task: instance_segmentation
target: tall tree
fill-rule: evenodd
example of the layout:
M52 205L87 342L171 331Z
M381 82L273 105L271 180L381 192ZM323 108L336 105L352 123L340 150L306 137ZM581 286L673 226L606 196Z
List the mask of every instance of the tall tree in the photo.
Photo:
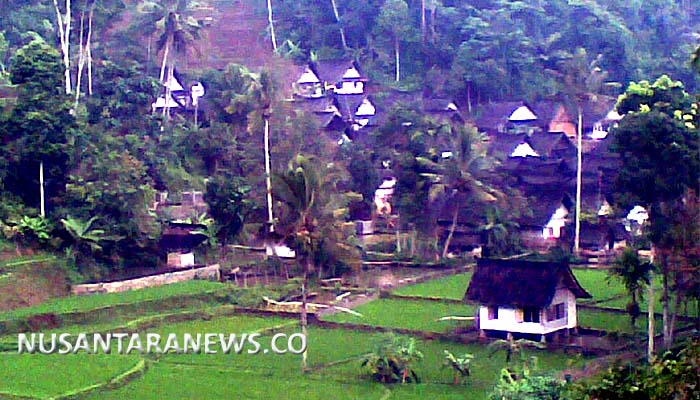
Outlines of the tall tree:
M408 6L404 0L387 0L381 8L377 21L376 28L377 32L376 36L380 38L385 36L389 38L394 51L395 81L399 83L401 76L400 58L401 50L401 44L415 41L415 34L410 17Z
M442 258L446 257L458 220L460 208L477 203L492 203L503 197L502 193L483 179L483 172L491 166L486 160L486 151L485 138L474 126L456 126L449 128L448 140L452 155L446 162L444 178L444 191L449 194L450 200L446 202L452 209L452 223L442 251Z
M620 204L624 207L640 204L649 210L651 226L649 236L657 251L663 279L663 316L665 345L670 347L672 337L670 315L670 291L672 275L666 255L668 250L665 239L670 234L668 221L673 204L681 199L689 188L697 192L700 181L700 154L697 150L699 142L694 123L696 119L690 97L685 91L682 83L673 81L665 75L652 84L645 81L630 84L625 94L620 98L617 108L624 116L614 134L614 146L620 154L622 165L617 183Z
M320 178L312 160L299 154L295 159L290 162L288 170L283 174L276 175L275 186L277 195L288 207L292 215L291 220L293 224L290 231L295 236L297 245L297 256L303 263L302 303L301 318L302 333L306 336L308 322L307 305L309 281L309 275L313 268L314 253L318 247L318 239L314 233L317 229L317 222L313 215L320 189ZM308 354L305 348L302 363L302 371L306 371L308 364Z
M75 123L74 117L70 113L70 102L64 90L61 58L60 53L40 38L36 38L18 50L11 61L10 78L13 84L19 85L17 104L2 123L0 142L3 143L3 152L8 163L4 184L5 188L21 198L29 206L35 207L40 205L40 173L42 162L46 167L45 175L47 183L46 189L50 198L60 196L65 190L66 174L69 158L69 142L74 133Z

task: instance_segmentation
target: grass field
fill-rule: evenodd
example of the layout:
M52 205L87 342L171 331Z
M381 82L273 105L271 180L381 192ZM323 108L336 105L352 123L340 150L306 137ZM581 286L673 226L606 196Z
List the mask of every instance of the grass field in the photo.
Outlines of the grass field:
M306 374L300 374L301 357L297 355L275 355L269 354L247 355L203 355L193 354L181 355L169 354L161 358L144 376L119 389L95 394L93 399L182 399L205 398L288 399L304 398L309 399L423 399L427 398L484 400L498 378L500 370L505 364L504 354L497 353L491 357L482 345L462 345L438 341L419 341L418 345L425 357L414 366L421 380L420 384L386 386L371 382L361 374L361 356L371 351L373 342L379 334L333 329L323 329L311 327L309 331L309 361L311 366L321 366ZM459 355L467 352L475 355L473 374L463 386L451 386L451 371L442 367L445 348ZM571 359L564 355L539 351L530 351L527 355L536 355L542 371L561 371ZM255 321L249 317L235 317L207 322L216 325L220 323L236 330ZM191 326L182 323L181 328L189 332L196 332L200 329L211 330L208 326L198 323ZM284 328L285 332L298 332L299 327ZM336 365L322 366L328 362L345 360ZM263 345L269 336L259 340Z
M36 306L23 308L0 313L0 320L8 319L50 312L57 314L71 312L84 311L121 304L134 304L152 300L157 300L166 298L214 291L225 287L224 284L202 280L193 280L185 282L120 293L78 296L72 296L54 299Z
M459 326L471 326L473 321L436 321L439 317L450 316L474 316L474 306L466 304L448 304L431 301L421 301L390 299L379 299L355 308L357 312L361 313L362 317L341 313L329 316L325 319L330 321L369 325L375 326L400 328L436 332L447 332Z
M85 354L65 355L38 355L1 353L0 358L0 398L4 398L9 393L27 396L33 396L41 398L54 397L64 393L108 380L134 366L141 357L133 355L89 355Z
M109 380L131 368L144 357L149 360L146 374L123 385L90 394L89 399L203 399L226 398L264 399L353 399L461 399L486 400L505 364L505 353L490 355L483 344L465 345L450 342L419 340L417 345L425 357L413 367L421 379L421 384L395 385L387 386L372 382L361 374L361 357L371 351L379 334L342 329L325 329L312 326L309 330L308 351L311 372L300 374L301 356L290 354L164 354L155 358L151 356L89 355L60 356L0 354L0 393L12 393L43 398L52 397ZM439 317L450 315L474 316L474 306L423 300L379 299L354 308L363 318L341 313L325 317L329 321L445 333L459 327L473 325L472 321L436 322ZM65 298L41 306L0 314L0 318L33 313L83 311L116 304L135 304L156 299L225 289L223 284L195 281L127 293ZM266 331L273 327L276 332L295 333L300 331L296 319L242 315L213 317L202 314L201 318L151 327L144 332L161 334L236 333L266 332L257 341L267 349L273 333ZM409 295L461 299L471 276L469 272L399 289L396 293ZM631 333L630 321L624 314L579 309L580 326ZM466 353L474 354L472 374L462 386L453 386L451 370L442 368L445 348L457 356ZM526 350L526 356L537 356L539 370L554 374L572 364L581 365L585 360L559 353L537 350ZM116 315L113 321L97 321L93 324L64 327L57 331L74 333L104 331L148 315L157 314L157 310L148 309L128 315ZM589 290L598 290L601 296L616 296L615 288L594 283L605 276L598 271L578 271L590 285L582 284ZM643 327L647 320L640 318L638 326ZM11 341L12 335L1 338Z
M435 297L456 300L462 300L471 279L472 272L468 272L460 274L453 275L433 280L418 284L403 287L396 290L392 293L399 295L422 297Z
M621 314L595 310L590 310L578 309L578 324L582 327L589 328L611 332L625 333L642 332L646 332L647 326L647 319L646 314L641 315L637 320L637 329L632 329L630 318L627 314ZM658 334L662 332L662 324L661 319L657 318L655 327Z
M578 301L587 302L598 302L627 295L627 291L619 281L614 279L609 280L607 270L577 269L573 269L573 273L583 288L592 295L592 299L583 299Z

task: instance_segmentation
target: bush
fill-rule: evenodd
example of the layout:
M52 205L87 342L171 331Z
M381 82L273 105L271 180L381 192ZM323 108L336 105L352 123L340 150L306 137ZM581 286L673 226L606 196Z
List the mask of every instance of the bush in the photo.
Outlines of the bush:
M393 383L400 382L402 383L419 382L419 378L412 368L412 364L423 358L423 354L415 346L415 339L406 337L397 336L390 332L380 338L380 340L376 343L374 352L366 356L361 365L369 375L378 382L385 383Z
M675 354L668 352L661 358L650 363L637 366L628 365L611 367L608 371L590 383L579 384L572 390L571 399L638 399L661 400L670 399L687 400L700 398L700 339L696 339L688 344L682 350Z
M498 383L489 397L490 400L556 400L561 399L565 386L563 382L551 376L541 375L532 375L527 371L524 372L522 377L517 377L508 369L501 370L501 377Z

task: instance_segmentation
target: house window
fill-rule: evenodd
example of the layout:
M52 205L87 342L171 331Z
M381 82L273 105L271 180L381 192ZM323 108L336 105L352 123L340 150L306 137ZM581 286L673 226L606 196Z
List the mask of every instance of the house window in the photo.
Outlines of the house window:
M558 304L554 305L547 308L546 313L547 317L547 321L553 321L562 319L566 318L566 306L563 302Z
M560 303L555 305L555 313L556 319L561 319L566 318L566 306L564 303Z
M488 318L489 320L493 320L498 319L498 307L488 307Z
M535 307L525 307L523 310L524 318L524 322L528 322L539 323L540 321L540 309Z

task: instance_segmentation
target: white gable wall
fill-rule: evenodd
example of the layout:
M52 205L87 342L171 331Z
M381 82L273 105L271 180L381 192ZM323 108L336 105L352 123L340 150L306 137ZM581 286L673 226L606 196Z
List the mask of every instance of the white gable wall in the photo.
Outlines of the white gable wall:
M513 307L498 307L498 319L489 319L489 307L485 306L480 306L478 311L479 315L479 329L500 331L516 333L537 334L546 334L567 328L569 329L577 327L576 297L568 288L562 287L557 289L551 305L563 303L567 312L565 318L555 320L551 321L547 321L547 313L545 309L540 310L540 323L522 321L522 309L518 309Z
M353 66L352 66L347 69L342 78L345 79L359 79L360 77L359 71Z
M298 85L299 84L320 83L320 81L316 74L308 68L307 68L297 81Z
M343 80L340 86L336 86L334 90L335 94L364 94L364 83L361 81L349 81Z
M510 155L510 157L520 157L524 158L529 156L532 157L539 157L539 154L526 142L522 142L516 147Z
M362 103L359 105L354 115L358 117L363 116L372 116L376 115L376 109L372 103L367 99L363 99Z
M508 120L512 122L532 121L537 120L536 116L528 107L523 105L514 110L510 116Z

